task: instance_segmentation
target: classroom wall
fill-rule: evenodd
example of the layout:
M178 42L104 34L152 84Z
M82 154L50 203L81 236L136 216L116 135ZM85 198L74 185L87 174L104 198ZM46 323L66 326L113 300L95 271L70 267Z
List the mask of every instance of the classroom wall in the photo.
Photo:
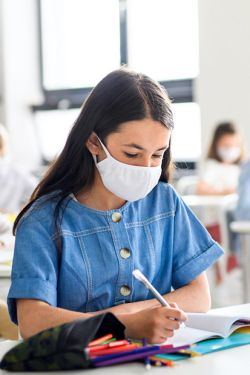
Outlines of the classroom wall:
M200 75L195 86L195 96L201 108L202 134L202 148L205 153L210 134L216 122L226 119L232 119L238 124L244 134L248 150L250 150L250 113L249 98L250 76L250 0L244 0L199 0L200 58ZM39 81L38 60L36 0L0 0L0 50L2 45L2 53L0 52L0 92L3 96L4 101L0 105L0 120L6 124L11 136L11 144L14 160L21 165L31 169L36 168L40 162L40 157L37 144L34 121L28 105L41 101L41 95ZM1 72L5 73L1 79Z
M3 51L2 34L2 21L1 23L2 15L2 4L1 0L0 1L0 123L3 116L3 63L2 65L3 57Z
M249 103L250 99L250 0L199 0L199 34L200 62L200 75L196 84L196 97L201 109L202 133L202 147L204 153L206 151L208 142L210 138L211 131L217 122L225 119L234 120L241 130L244 136L246 143L248 155L250 154L250 107Z
M38 63L37 26L36 5L38 1L30 0L1 0L1 25L2 33L1 37L3 50L0 65L4 73L2 77L2 94L3 96L2 109L0 120L6 125L10 134L11 148L13 158L16 163L27 169L34 169L40 162L40 157L36 142L35 129L31 112L29 106L40 100L41 96L39 84Z

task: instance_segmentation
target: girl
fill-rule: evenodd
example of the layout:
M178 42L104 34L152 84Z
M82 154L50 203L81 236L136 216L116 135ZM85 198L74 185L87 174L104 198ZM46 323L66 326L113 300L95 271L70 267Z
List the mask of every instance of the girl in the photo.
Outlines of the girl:
M15 223L16 239L11 286L8 298L9 310L13 321L17 323L24 338L50 327L79 318L89 317L107 310L112 312L125 324L127 336L147 339L151 343L162 342L174 332L185 317L184 311L206 311L210 305L209 287L204 271L222 254L222 250L212 239L193 214L185 205L168 183L170 160L170 143L173 121L169 98L163 88L149 77L123 69L108 74L94 89L85 103L70 133L63 151L34 192L31 201L18 216ZM170 304L171 308L162 307L139 282L133 278L132 271L136 268L140 269Z
M215 130L213 136L209 149L206 161L202 168L200 176L200 181L197 187L197 193L204 195L224 195L234 193L236 193L240 168L240 164L243 159L243 145L239 133L234 125L229 122L225 122L218 125Z
M200 173L200 180L197 186L197 193L201 195L214 195L221 196L236 193L237 189L240 170L240 165L244 157L243 144L239 133L234 124L230 122L225 122L219 124L215 129L207 157ZM215 210L211 208L204 213L203 222L214 239L219 242L221 241L221 237L220 228L218 222L218 214ZM231 232L228 226L228 231L230 251L233 253L238 249L238 243L237 236L231 233ZM226 217L229 227L229 223L234 220L234 207L230 207L226 213ZM230 270L236 266L237 262L234 255L229 255L228 260L228 270ZM221 281L219 276L218 281Z

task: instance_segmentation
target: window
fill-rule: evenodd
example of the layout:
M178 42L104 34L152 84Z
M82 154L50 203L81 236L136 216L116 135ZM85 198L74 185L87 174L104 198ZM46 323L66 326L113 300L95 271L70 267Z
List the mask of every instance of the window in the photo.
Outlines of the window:
M171 80L193 78L198 75L198 9L196 1L184 0L127 0L128 40L128 63L130 67L136 70L140 70L159 81L167 81Z
M45 164L55 159L59 154L61 152L64 145L67 137L72 126L79 113L79 109L74 109L60 110L59 109L46 111L47 110L39 110L34 112L35 125L37 133L37 138L40 149L40 153Z
M53 90L92 87L109 72L119 67L120 63L119 12L119 2L115 0L43 0L41 2L41 19L43 82L44 89L49 90Z
M172 105L175 126L172 137L172 155L175 162L183 162L181 161L190 162L197 161L201 155L201 134L200 113L199 106L195 103L180 103Z
M198 0L52 0L40 0L40 13L41 83L45 100L42 105L32 107L36 113L36 122L45 158L50 158L59 152L68 131L71 126L82 103L94 85L109 72L117 68L122 64L126 64L133 69L143 72L160 81L167 89L170 96L173 100L176 126L173 137L174 143L173 155L176 160L196 160L200 154L200 132L199 109L193 102L193 80L198 74ZM186 144L187 128L192 136L196 146ZM51 133L52 126L58 136L46 138L47 132ZM70 111L60 110L62 108L71 109ZM46 114L43 110L49 110Z
M170 95L177 101L192 101L192 79L198 75L198 31L197 0L52 0L40 0L40 37L41 59L41 79L46 101L49 106L55 107L61 99L68 99L68 106L79 107L86 95L95 84L109 72L117 68L122 64L126 64L133 69L141 71L160 81L167 86Z
M181 162L184 160L190 162L198 160L201 154L201 148L200 119L199 106L195 103L179 103L172 105L175 127L172 138L172 151L173 159L177 162ZM38 139L42 156L45 161L53 160L61 151L64 145L69 132L73 124L79 113L79 109L70 109L66 110L35 111L35 119Z

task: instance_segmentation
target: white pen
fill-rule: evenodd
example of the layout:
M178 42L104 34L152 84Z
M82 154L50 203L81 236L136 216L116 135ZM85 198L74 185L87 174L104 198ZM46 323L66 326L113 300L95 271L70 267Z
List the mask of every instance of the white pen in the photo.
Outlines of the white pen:
M163 306L171 308L170 307L170 306L167 302L161 295L153 286L149 281L142 273L140 270L136 269L132 272L132 273L134 277L142 283L143 283L144 286L151 291L151 292L155 297L161 304Z

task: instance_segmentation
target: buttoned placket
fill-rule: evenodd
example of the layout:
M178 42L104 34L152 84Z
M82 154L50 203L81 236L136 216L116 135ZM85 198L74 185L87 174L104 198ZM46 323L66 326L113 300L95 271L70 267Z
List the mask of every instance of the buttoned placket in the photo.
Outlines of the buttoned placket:
M118 210L109 215L108 219L110 226L119 265L119 269L114 302L116 305L131 301L133 284L132 278L133 264L133 255L126 229L125 224L124 216L126 213Z

